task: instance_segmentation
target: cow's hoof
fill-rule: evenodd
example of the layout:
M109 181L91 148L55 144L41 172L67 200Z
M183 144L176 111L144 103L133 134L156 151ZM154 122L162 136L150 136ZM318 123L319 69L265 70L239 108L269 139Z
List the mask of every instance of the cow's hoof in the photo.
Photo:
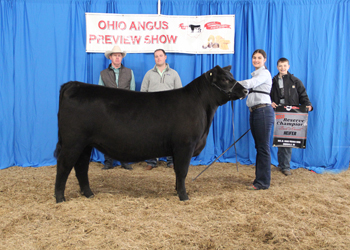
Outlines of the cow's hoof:
M83 192L81 192L83 196L84 195L86 198L93 198L94 197L94 193L90 190Z
M179 195L179 197L180 201L184 201L189 200L188 195L186 194L184 195Z
M56 203L66 202L64 201L66 201L64 197L58 198L56 196Z

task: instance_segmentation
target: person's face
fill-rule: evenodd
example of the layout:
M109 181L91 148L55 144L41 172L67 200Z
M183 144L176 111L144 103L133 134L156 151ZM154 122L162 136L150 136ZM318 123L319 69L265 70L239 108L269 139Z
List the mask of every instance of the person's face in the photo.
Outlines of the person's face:
M255 53L252 57L252 63L256 70L257 69L263 66L264 66L264 65L266 61L266 57L265 59L261 53Z
M277 66L278 72L279 70L280 75L286 75L290 67L289 63L287 62L279 62Z
M157 66L163 66L165 63L167 56L162 52L164 51L159 50L161 51L156 51L154 54L154 56L155 62Z
M114 68L119 68L121 66L121 62L123 57L121 53L114 53L109 56L109 57L111 61Z

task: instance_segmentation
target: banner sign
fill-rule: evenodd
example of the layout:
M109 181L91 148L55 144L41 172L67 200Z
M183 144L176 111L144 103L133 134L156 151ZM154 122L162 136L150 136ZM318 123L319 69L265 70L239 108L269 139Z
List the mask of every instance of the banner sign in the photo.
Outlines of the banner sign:
M274 135L273 133L273 146L276 147L306 148L307 129L308 117L308 109L304 106L283 106L278 106L275 110Z
M128 53L152 53L157 49L161 48L170 53L214 54L227 54L234 53L235 15L189 16L147 15L125 14L85 13L86 19L86 52L103 53L117 45L124 51Z

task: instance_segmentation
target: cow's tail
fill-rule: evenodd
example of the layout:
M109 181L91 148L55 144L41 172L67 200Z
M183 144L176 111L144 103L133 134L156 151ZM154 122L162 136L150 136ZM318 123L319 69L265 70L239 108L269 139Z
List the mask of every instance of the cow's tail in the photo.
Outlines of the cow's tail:
M60 109L63 99L63 95L66 89L67 89L71 86L73 82L70 82L66 83L61 86L59 98L59 108L57 116L58 120L58 141L56 145L56 148L54 152L54 156L57 160L58 158L62 148L62 138L60 132L60 125L59 121L60 117Z
M58 159L61 149L61 141L59 137L58 143L57 141L55 152L54 150L54 156L57 160Z

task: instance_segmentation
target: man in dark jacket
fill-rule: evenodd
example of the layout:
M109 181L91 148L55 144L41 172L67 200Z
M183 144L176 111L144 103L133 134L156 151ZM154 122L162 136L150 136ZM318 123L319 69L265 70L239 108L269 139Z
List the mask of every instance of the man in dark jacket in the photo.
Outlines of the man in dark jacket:
M305 88L302 82L296 77L288 72L290 67L288 59L284 58L280 58L277 63L277 68L279 72L273 79L273 83L270 95L272 103L272 107L275 108L279 105L284 105L293 106L301 104L306 106L310 112L313 108L308 96ZM292 147L278 147L278 157L279 167L283 174L287 175L285 176L291 175L290 166L292 151Z
M106 70L101 71L99 80L98 84L104 86L108 87L135 90L135 82L134 75L132 70L123 66L121 62L124 57L126 56L126 52L121 50L119 46L114 46L112 50L105 52L105 57L111 61L111 63ZM113 168L113 159L107 155L103 155L105 156L105 163L103 169L109 169ZM128 164L124 162L121 162L121 166L125 169L132 170L132 167Z

